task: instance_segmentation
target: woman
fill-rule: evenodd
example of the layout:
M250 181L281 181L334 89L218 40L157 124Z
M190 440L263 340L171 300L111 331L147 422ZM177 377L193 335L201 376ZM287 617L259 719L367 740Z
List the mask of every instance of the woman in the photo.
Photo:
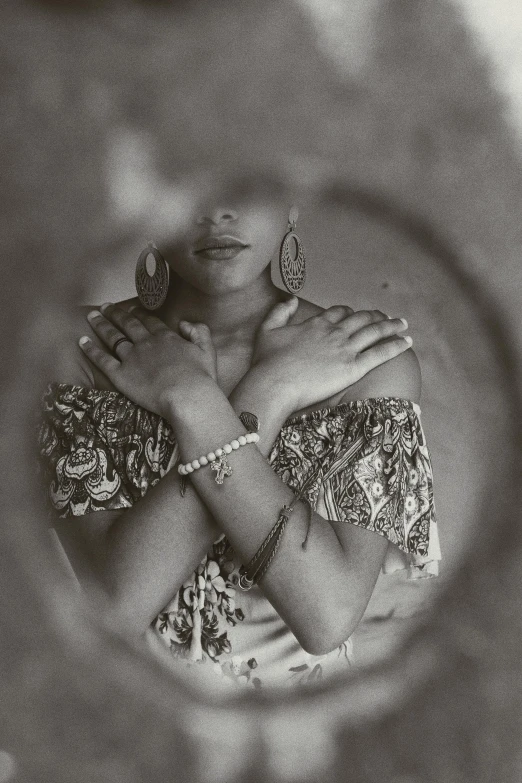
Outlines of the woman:
M268 198L262 189L217 188L202 190L174 243L142 252L135 275L139 298L86 310L77 326L81 352L73 357L73 339L66 338L58 380L48 390L40 440L52 503L60 518L55 525L82 583L103 585L117 619L131 632L160 642L173 658L210 664L217 673L257 687L319 678L351 664L350 637L366 608L380 570L410 565L414 576L434 574L438 552L429 458L419 419L420 372L403 319L390 319L379 311L356 312L342 305L324 309L304 298L290 297L272 283L270 261L280 253L282 278L290 292L299 290L304 278L304 254L295 230L296 213L283 191Z

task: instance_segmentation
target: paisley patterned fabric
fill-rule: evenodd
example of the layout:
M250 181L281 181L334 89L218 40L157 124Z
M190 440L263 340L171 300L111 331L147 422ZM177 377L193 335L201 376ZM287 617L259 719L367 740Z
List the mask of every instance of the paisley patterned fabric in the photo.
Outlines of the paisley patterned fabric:
M354 401L287 419L269 453L269 465L294 492L299 492L323 518L361 526L387 538L389 544L382 571L386 572L408 567L410 578L437 575L440 552L434 508L431 463L420 420L420 408L405 399L380 398ZM53 513L65 518L133 506L180 460L173 431L166 421L138 406L118 392L51 383L44 398L43 414L38 433L40 461ZM237 589L240 562L223 534L188 580L151 624L151 644L169 652L169 658L210 664L218 675L255 688L271 683L312 681L351 664L352 656L351 640L326 656L308 656L257 586L246 594Z
M290 419L285 423L269 457L282 479L297 491L309 476L314 477L307 493L313 508L326 519L355 524L384 536L406 555L412 579L437 574L440 554L434 507L432 472L430 458L420 420L420 406L407 400L391 398L378 398L355 401ZM386 572L391 559L388 555L383 568ZM392 548L388 554L397 555Z

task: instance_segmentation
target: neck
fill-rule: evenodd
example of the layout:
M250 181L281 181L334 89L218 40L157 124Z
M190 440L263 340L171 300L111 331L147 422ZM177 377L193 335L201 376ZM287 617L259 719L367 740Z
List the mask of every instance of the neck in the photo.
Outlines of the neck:
M272 307L277 303L285 300L288 295L272 283L268 266L261 276L244 288L219 294L208 294L197 289L179 277L175 277L176 286L161 309L161 318L172 328L176 329L180 320L186 320L190 322L204 322L210 327L215 347L224 347L231 343L251 342L258 328Z

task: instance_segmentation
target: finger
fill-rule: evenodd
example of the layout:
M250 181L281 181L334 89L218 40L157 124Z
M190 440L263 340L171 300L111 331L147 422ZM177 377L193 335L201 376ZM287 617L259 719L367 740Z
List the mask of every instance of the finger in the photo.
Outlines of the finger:
M355 333L365 326L373 323L377 323L387 319L387 316L383 319L380 311L366 310L361 310L355 312L337 323L338 325L344 329L350 335Z
M138 305L132 305L127 311L132 314L132 316L139 320L144 327L152 334L167 330L169 329L163 321Z
M404 319L389 319L376 322L363 327L350 336L350 346L358 352L365 350L384 339L392 336L408 328L408 322Z
M106 303L100 306L100 311L106 319L112 322L122 333L130 338L134 343L147 337L149 332L139 319L120 306L110 303Z
M203 349L214 346L213 345L210 329L207 324L199 322L191 322L180 320L179 325L181 334L193 343Z
M375 345L360 353L356 361L359 367L362 367L366 373L404 352L410 348L412 344L412 339L409 335L404 337L397 337Z
M99 369L112 381L116 372L121 365L119 361L106 351L99 347L87 336L82 336L79 341L80 348L92 363L95 366Z
M369 311L373 313L376 318L376 320L383 320L391 318L388 315L377 309L376 309Z
M347 306L339 305L328 307L323 313L319 315L325 318L332 323L337 323L354 313L353 309Z
M104 316L97 310L93 310L87 314L87 319L91 327L95 333L106 346L112 351L117 353L118 357L124 357L133 346L132 342Z
M281 327L286 325L291 317L296 311L298 307L299 301L298 297L293 296L288 299L273 306L261 324L261 328L264 330L271 330L275 328Z

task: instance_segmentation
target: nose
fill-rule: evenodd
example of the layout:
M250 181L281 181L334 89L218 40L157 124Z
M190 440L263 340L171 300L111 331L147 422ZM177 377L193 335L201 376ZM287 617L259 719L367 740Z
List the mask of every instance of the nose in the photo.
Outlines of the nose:
M202 225L209 224L218 225L224 222L228 223L237 221L238 217L238 213L232 209L218 206L200 213L196 220L197 225Z

